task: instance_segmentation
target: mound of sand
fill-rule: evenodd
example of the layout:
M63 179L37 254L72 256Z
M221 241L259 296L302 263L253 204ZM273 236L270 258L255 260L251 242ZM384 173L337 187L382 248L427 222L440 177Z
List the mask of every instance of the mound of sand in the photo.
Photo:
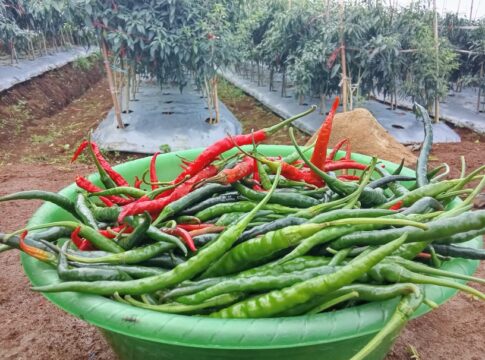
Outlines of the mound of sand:
M352 111L336 114L334 119L332 132L329 146L332 147L339 141L344 138L349 138L352 146L352 152L373 156L377 156L378 158L398 163L404 158L406 165L414 165L416 162L416 156L407 148L395 140L377 121L367 109L359 108Z

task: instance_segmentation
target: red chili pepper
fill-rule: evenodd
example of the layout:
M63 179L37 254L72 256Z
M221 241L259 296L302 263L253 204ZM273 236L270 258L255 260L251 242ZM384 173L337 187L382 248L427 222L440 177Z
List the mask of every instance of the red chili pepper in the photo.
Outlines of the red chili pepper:
M252 188L253 190L261 192L265 191L260 184L256 183L252 186Z
M81 176L77 176L75 182L77 186L91 193L93 193L103 191L103 189L95 185L87 179ZM119 205L125 205L133 202L133 200L123 198L118 196L111 195L109 196L104 197L108 199L112 202Z
M427 259L431 259L431 254L423 252L419 253L416 257L416 258Z
M115 205L113 202L106 197L102 196L99 197L99 198L107 207L111 207Z
M99 233L105 237L110 239L114 239L116 236L117 235L112 232L108 230L98 230Z
M255 183L252 188L256 191L264 191L260 184L260 176L258 167L257 160L255 157L253 160L253 180Z
M216 175L212 177L205 180L205 182L218 183L226 185L231 184L253 173L254 165L254 159L250 157L246 157L234 167L230 169L225 169L220 172Z
M348 155L349 157L348 159L350 159L350 152L349 153L350 147L350 142L348 138L343 138L345 139L340 140L333 148L331 152L327 157L326 161L333 161L337 153L345 143L347 147L346 152L345 158L346 160Z
M162 228L161 231L168 234L180 237L192 252L197 250L194 243L191 235L185 230L181 228L177 227L175 228Z
M139 176L135 176L134 183L134 187L138 189L140 189L143 182L142 180L137 177Z
M118 222L121 223L126 216L140 214L146 211L153 213L157 211L161 211L164 207L186 195L192 190L193 186L201 181L217 174L218 168L213 165L209 165L193 177L176 188L170 195L163 197L164 193L160 195L154 200L137 201L124 206L118 218Z
M390 207L388 208L391 210L397 210L401 209L403 205L403 201L401 200L400 200Z
M223 231L224 231L225 227L224 226L220 226L212 225L214 226L203 228L204 229L194 230L190 231L190 235L193 237L205 234L212 233L219 233Z
M336 97L331 109L324 122L322 126L320 127L312 156L310 161L316 166L320 169L322 169L327 155L326 153L331 133L333 120L336 111L339 104L339 97Z
M119 186L129 186L128 182L117 172L115 171L102 155L96 143L91 142L91 146L95 155L99 162L101 166L106 172L111 179ZM75 161L78 157L87 147L89 143L87 140L84 140L79 146L76 150L71 160L71 162Z
M106 237L111 239L116 238L117 234L121 232L128 234L132 233L134 229L125 225L121 225L121 226L114 227L106 230L98 230L99 233Z
M161 152L156 152L152 157L150 164L149 172L150 174L151 189L154 190L158 188L159 187L157 183L158 181L157 175L156 172L156 161L157 157L160 153Z
M77 246L79 250L84 251L90 251L95 249L93 245L86 239L81 238L79 235L81 228L82 227L77 227L71 234L71 241Z
M33 246L28 245L25 243L25 239L29 231L25 231L20 235L19 240L19 246L21 250L30 256L42 261L48 261L52 260L52 254L49 253L43 250Z
M253 132L253 133L234 136L228 136L214 143L208 147L193 161L187 167L175 180L175 183L185 178L186 174L192 176L200 171L208 165L221 154L237 146L248 145L261 142L285 126L297 119L297 117L293 117L270 127Z
M177 224L177 227L181 228L187 231L191 231L196 230L203 229L205 228L215 226L212 224L207 224L201 223L203 224Z
M75 161L83 151L87 148L88 142L87 140L83 140L82 142L75 151L71 159L71 163Z
M285 163L282 163L282 169L281 174L286 178L290 180L297 181L301 181L320 187L324 186L324 182L312 172L306 172L302 170Z
M346 181L356 181L360 180L360 178L359 176L351 175L340 175L336 177L338 178L338 179Z
M325 163L323 167L324 171L328 172L329 171L333 171L347 169L351 169L364 170L368 167L367 166L351 160L340 160L338 161Z

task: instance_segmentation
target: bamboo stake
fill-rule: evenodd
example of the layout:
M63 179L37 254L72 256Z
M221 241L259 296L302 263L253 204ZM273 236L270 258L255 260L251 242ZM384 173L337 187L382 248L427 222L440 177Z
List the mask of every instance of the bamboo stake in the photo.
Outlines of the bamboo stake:
M102 50L103 61L107 75L109 88L112 98L114 108L115 116L117 123L118 128L123 129L124 125L121 116L121 112L117 97L116 92L113 81L113 74L111 70L106 44L104 37L101 36L100 43L101 41L101 52Z
M348 94L347 87L347 73L346 58L344 32L344 7L345 5L343 0L340 0L340 41L341 45L340 52L341 57L342 79L341 81L342 85L342 100L343 112L347 112L347 98Z
M126 72L125 74L126 78L124 82L125 86L125 108L126 114L129 114L130 110L129 106L130 96L130 79L131 75L130 71L130 67L127 63L125 66L125 70Z
M207 105L209 114L209 124L212 124L213 119L212 114L212 96L209 83L208 82L205 76L204 77L204 84L205 90L204 89L203 93L205 92Z
M439 76L439 44L438 23L436 3L436 0L433 0L434 20L434 32L435 48L436 66L436 70L437 80ZM437 123L440 121L440 113L439 98L437 94L438 92L438 83L436 82L435 96L434 107L434 122Z
M43 32L41 35L41 36L43 43L43 44L45 55L49 54L48 53L47 51L46 38Z

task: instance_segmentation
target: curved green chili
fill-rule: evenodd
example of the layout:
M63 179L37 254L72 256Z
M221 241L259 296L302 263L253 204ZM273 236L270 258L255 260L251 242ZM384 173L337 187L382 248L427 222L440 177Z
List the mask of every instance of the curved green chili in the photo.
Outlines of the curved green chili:
M291 207L303 208L307 208L319 204L317 200L308 196L303 195L296 193L274 193L269 202ZM250 189L238 182L232 184L233 187L243 196L250 200L256 201L260 201L265 196L265 192L260 192Z
M77 218L79 218L75 210L74 202L68 198L62 195L57 193L39 190L31 190L27 191L22 191L11 194L5 195L0 197L0 202L14 200L41 200L52 203L64 209Z

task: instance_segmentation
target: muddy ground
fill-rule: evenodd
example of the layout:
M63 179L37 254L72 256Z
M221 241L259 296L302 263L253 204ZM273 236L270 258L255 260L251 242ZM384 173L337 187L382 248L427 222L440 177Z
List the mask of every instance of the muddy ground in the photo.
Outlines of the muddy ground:
M14 122L10 116L8 126L0 126L0 195L27 189L41 189L57 191L72 182L76 175L93 172L93 167L82 161L71 166L67 161L73 149L83 136L102 119L111 106L107 83L102 76L89 75L99 69L73 73L67 68L38 78L28 84L21 85L23 89L15 89L18 95L5 98L5 94L0 94L0 121L6 113L14 111ZM2 322L0 329L0 359L116 359L115 355L95 328L65 313L50 303L42 295L29 291L29 282L21 269L18 253L11 251L0 254L0 318ZM421 359L482 359L485 352L485 304L461 294L433 312L409 323L398 339L387 360L411 359L410 347L415 348ZM485 149L485 138L464 130L458 130L464 141L459 145L434 145L432 157L434 163L447 162L453 168L456 176L459 168L459 155L465 155L470 168L483 164ZM279 119L251 98L234 88L222 87L222 96L228 106L243 123L244 130L257 129L275 123ZM0 228L2 232L15 230L24 225L41 202L35 201L0 203ZM132 155L109 154L110 161L116 163L136 157ZM83 90L73 91L67 102L64 97L68 90L81 81ZM47 89L51 96L62 101L45 100L42 89ZM485 277L485 263L481 264L477 276ZM281 135L272 142L287 143L286 135ZM300 133L299 139L303 144L309 137ZM472 285L484 292L485 285ZM28 86L39 91L35 94L27 90ZM52 101L49 107L41 105L44 101Z

